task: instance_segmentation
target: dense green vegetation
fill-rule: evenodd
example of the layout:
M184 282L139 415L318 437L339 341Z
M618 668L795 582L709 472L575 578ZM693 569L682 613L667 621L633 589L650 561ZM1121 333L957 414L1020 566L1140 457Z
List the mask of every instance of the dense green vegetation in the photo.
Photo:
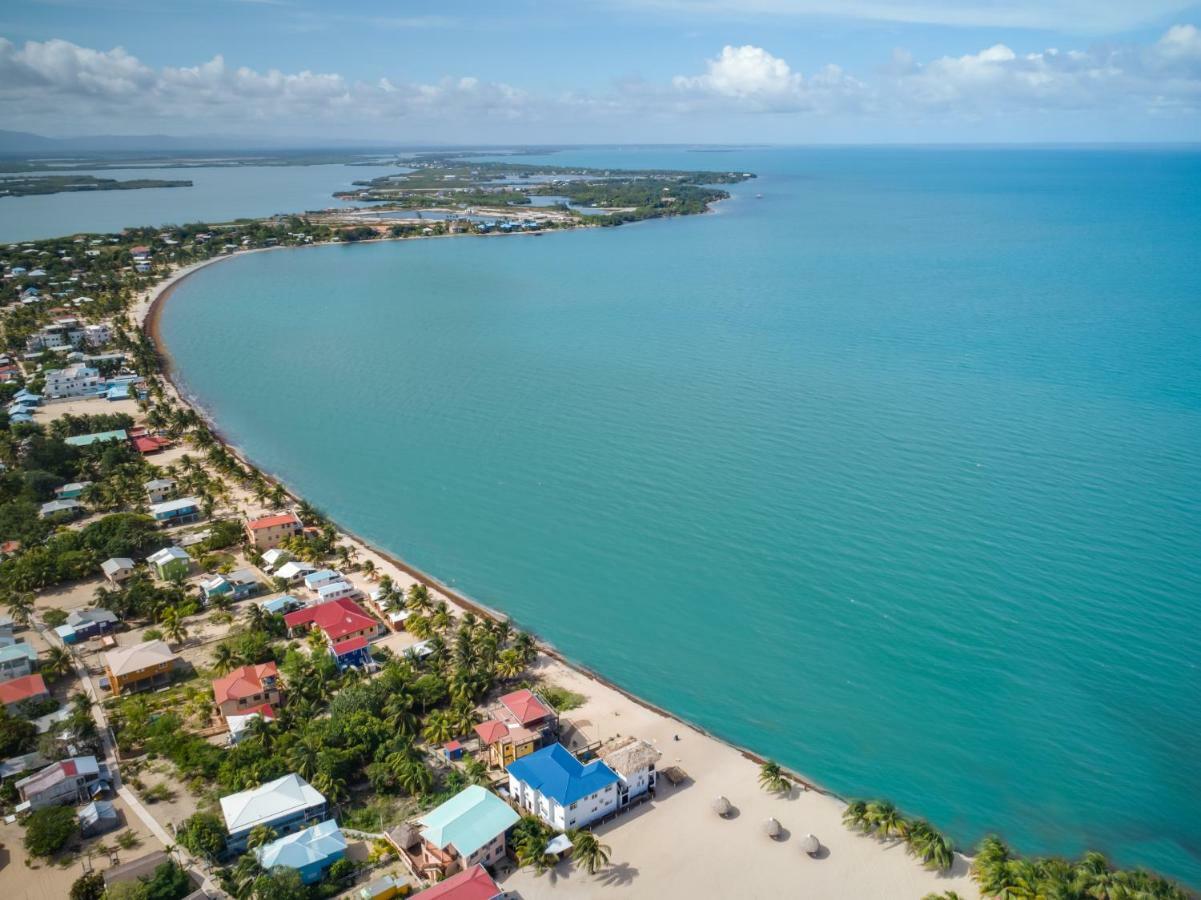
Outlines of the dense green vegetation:
M61 850L78 832L78 823L75 811L69 806L49 806L33 811L24 820L25 833L23 839L24 847L31 856L47 858Z
M21 196L70 192L192 187L194 182L187 180L133 179L123 181L87 175L34 175L36 176L0 178L0 198L7 196Z

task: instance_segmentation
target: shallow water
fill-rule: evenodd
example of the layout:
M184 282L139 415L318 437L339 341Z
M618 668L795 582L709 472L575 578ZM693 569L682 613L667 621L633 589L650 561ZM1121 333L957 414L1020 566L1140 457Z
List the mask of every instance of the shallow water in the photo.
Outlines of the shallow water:
M848 795L887 796L967 842L996 830L1026 851L1076 853L1088 847L1201 884L1201 626L1201 154L1160 151L841 150L691 154L672 151L578 152L550 158L564 164L727 168L761 173L711 216L573 233L316 248L249 255L202 271L182 284L164 311L163 332L184 381L240 446L348 527L517 620L625 687Z

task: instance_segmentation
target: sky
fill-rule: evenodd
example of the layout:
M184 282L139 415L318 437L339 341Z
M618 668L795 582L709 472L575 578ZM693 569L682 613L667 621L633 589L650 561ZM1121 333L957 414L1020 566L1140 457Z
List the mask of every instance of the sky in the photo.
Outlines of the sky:
M0 128L48 135L137 134L392 142L405 144L1127 142L1201 141L1201 3L1170 0L536 0L429 2L346 0L11 0L0 7Z

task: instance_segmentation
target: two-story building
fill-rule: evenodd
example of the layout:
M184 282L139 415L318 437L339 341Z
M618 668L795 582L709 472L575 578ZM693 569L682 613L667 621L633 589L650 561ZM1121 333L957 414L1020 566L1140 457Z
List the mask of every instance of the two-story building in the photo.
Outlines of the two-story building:
M656 767L661 755L660 751L644 740L629 735L607 742L597 752L597 757L618 775L618 808L623 808L645 796L653 796L657 779Z
M116 649L105 654L105 671L109 688L115 696L162 686L169 683L180 663L180 659L163 640L152 640L134 646Z
M259 552L277 547L285 540L300 534L303 530L303 524L295 513L287 513L261 517L249 520L246 524L246 530L251 543Z
M16 809L34 810L53 805L74 804L88 800L109 787L104 781L102 770L95 756L86 756L58 761L14 783L22 802Z
M220 798L220 805L228 833L227 846L233 852L244 851L251 830L260 825L269 826L280 836L290 834L312 823L325 820L328 811L325 797L300 776L293 773L251 789Z
M596 760L587 764L581 763L567 748L555 743L508 764L510 796L519 806L559 831L583 827L619 810L618 784L620 777L602 761Z
M285 615L284 620L289 632L294 634L312 628L317 628L324 634L329 644L333 645L355 638L362 638L369 641L381 635L385 629L381 623L350 598L342 598L312 605Z
M216 707L220 714L226 717L243 713L249 709L267 704L277 708L281 701L281 686L277 665L273 662L243 666L212 682Z
M77 363L61 369L46 370L44 394L48 397L54 399L94 394L104 385L98 369L81 363Z
M519 820L518 814L505 802L481 786L473 785L464 789L449 800L417 819L419 827L402 826L387 833L388 840L404 855L415 872L427 879L437 881L478 864L494 865L504 857L506 834Z
M196 497L184 497L150 505L149 510L151 517L164 528L198 521L202 517L201 503Z
M313 884L321 880L326 871L338 860L344 858L347 847L347 842L335 819L327 819L302 831L282 837L258 848L254 851L261 867L268 871L279 866L297 870L303 884Z
M145 482L144 487L148 498L148 502L152 504L160 504L173 498L176 485L175 480L170 478L160 478Z
M489 718L474 728L483 748L487 749L488 763L495 768L503 768L513 761L557 740L558 732L558 716L552 706L537 694L527 689L523 689L502 695L487 711Z

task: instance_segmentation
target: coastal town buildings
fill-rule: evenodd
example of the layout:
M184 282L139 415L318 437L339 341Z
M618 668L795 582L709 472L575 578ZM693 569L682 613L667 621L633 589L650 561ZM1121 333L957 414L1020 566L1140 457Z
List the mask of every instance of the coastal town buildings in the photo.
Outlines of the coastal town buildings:
M405 858L417 874L426 879L438 881L477 864L493 865L504 857L506 832L519 820L518 814L501 799L481 786L471 785L418 819L418 826L403 825L386 833L388 839Z
M243 852L251 830L260 825L270 826L280 836L292 833L309 824L326 819L327 805L325 797L297 774L290 774L252 789L221 797L219 801L229 837L226 843L233 852Z
M298 516L290 512L282 514L267 516L249 520L246 524L246 531L252 545L261 552L277 547L284 541L303 532L303 525Z
M135 562L129 558L111 558L101 563L101 569L105 579L114 585L119 585L133 575L135 570Z
M159 504L165 502L174 496L176 483L174 479L168 478L161 478L148 481L144 484L149 503L154 504Z
M169 683L181 660L163 640L151 640L134 646L112 650L105 654L104 665L108 686L114 696L140 691L162 686Z
M191 557L181 548L174 546L170 546L161 549L152 554L147 558L147 562L152 566L160 579L168 580L174 577L186 577L190 569L191 563Z
M251 596L262 590L263 586L252 569L242 568L226 574L219 574L202 582L201 587L206 599L211 600L218 597L227 597L235 601Z
M473 728L487 752L487 761L493 768L503 768L513 761L529 754L548 743L558 740L558 718L553 708L541 697L527 688L502 695L486 712L487 719Z
M249 665L236 669L212 682L215 704L218 711L224 716L243 714L251 708L261 707L264 703L275 708L281 703L281 685L277 665L273 662Z
M261 867L266 870L281 866L297 870L304 884L316 884L334 863L346 855L347 842L336 821L332 819L327 819L301 831L287 835L258 848L254 851Z
M617 774L602 761L598 760L583 764L566 748L557 742L511 763L507 767L510 797L522 808L554 828L561 830L584 827L617 811L619 807Z
M596 756L618 775L618 805L620 809L637 802L641 798L653 795L657 778L656 767L662 753L646 741L630 736L625 736L611 741L601 746Z
M108 788L103 772L95 756L81 756L56 762L27 777L16 781L15 787L26 809L34 810L52 805L73 804L90 799Z
M320 629L331 646L357 637L369 641L381 635L384 630L382 624L351 599L343 598L312 605L285 615L284 621L291 634L314 628Z
M81 396L94 393L104 384L97 369L81 363L77 363L61 369L53 369L46 371L44 392L47 397L54 399Z
M422 900L493 900L504 895L502 890L482 865L476 865L433 886L413 896Z
M43 678L39 673L32 674L0 682L0 705L4 706L9 714L16 714L23 703L45 699L50 696Z
M55 628L55 633L65 644L72 645L110 631L118 627L120 621L116 615L106 608L71 610L64 624Z
M196 497L184 497L150 505L149 510L151 517L159 524L165 527L170 527L198 521L201 517L201 503Z
M30 674L36 665L37 661L37 651L27 643L21 642L0 644L0 679L9 679Z

